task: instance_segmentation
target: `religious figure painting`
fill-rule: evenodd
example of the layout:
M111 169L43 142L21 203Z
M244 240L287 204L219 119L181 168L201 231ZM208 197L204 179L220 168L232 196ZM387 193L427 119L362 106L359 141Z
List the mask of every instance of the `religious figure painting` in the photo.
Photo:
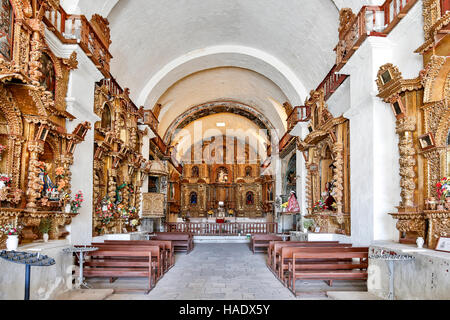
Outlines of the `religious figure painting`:
M13 12L12 7L9 0L1 0L0 15L0 54L4 56L6 59L11 60L11 46L13 26L12 27Z
M53 62L48 54L44 53L43 53L40 61L42 66L41 71L43 75L40 84L44 87L46 91L55 92L56 82L56 78L54 66Z
M192 205L196 205L197 203L197 194L198 193L192 192L190 196L190 204Z

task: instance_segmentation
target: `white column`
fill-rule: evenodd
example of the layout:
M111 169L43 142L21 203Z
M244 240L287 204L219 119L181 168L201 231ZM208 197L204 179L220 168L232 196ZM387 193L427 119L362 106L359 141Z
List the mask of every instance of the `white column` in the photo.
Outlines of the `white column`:
M384 38L369 37L362 45L341 71L341 73L350 75L351 106L344 116L350 120L350 138L351 204L351 228L352 242L356 245L368 245L377 240L395 240L395 221L387 214L394 211L400 200L399 154L397 144L398 140L395 131L395 119L393 114L387 106L377 97L377 89L375 81L379 67L392 59L392 47L390 41Z
M70 234L69 239L72 244L90 244L92 239L92 220L93 208L92 204L93 192L93 167L94 145L94 122L101 120L94 112L94 99L95 83L101 80L104 77L78 45L63 45L54 34L46 29L45 32L47 43L54 54L62 58L69 58L74 51L77 53L78 69L70 71L70 75L66 100L67 104L67 111L76 117L76 120L66 122L67 132L72 132L78 124L87 121L91 123L92 129L86 134L85 141L78 145L74 153L74 163L71 168L72 176L72 198L80 189L84 195L84 201L78 215L73 220L71 225L67 227Z
M143 137L142 155L148 162L150 153L149 154L150 148L150 140L149 135L147 135ZM146 176L143 182L141 189L141 193L147 193L148 191L148 186L149 180L148 176ZM140 217L142 217L143 205L143 195L141 198L140 213ZM148 132L151 132L151 129L148 129Z

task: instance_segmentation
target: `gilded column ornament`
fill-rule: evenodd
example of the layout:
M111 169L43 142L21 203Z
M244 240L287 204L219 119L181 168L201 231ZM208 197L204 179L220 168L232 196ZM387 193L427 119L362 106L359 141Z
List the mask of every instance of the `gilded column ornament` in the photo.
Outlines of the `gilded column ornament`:
M28 143L28 150L30 153L30 158L28 172L28 187L26 193L27 197L27 208L31 209L35 209L37 207L36 202L39 196L42 189L43 185L39 177L40 170L39 167L39 154L42 154L44 151L44 145L37 141L33 141Z
M414 168L416 161L415 157L416 153L413 141L413 133L416 128L416 120L412 117L405 117L397 120L397 124L396 131L400 139L399 143L400 159L400 172L401 180L400 185L402 190L401 193L402 200L401 205L403 207L415 207L414 198L414 192L416 188L415 178L416 176Z
M335 194L335 198L337 206L337 213L342 215L343 211L343 207L344 187L344 176L343 169L344 171L343 150L343 143L335 143L332 150L335 156L334 164L335 168L334 167L334 172L335 188L334 186Z

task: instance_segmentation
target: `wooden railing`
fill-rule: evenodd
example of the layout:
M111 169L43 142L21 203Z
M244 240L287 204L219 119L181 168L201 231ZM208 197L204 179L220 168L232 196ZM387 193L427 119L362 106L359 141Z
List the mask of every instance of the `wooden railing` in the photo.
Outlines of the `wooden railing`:
M102 72L105 77L109 77L110 63L112 56L107 48L91 24L84 15L70 15L66 13L62 7L60 7L56 10L48 5L43 20L49 30L53 32L63 44L78 44L98 69Z
M165 223L165 232L187 232L201 236L227 236L253 234L273 234L277 232L277 223L269 222L261 223L234 222L230 223Z
M148 125L153 131L155 133L157 132L159 124L159 122L158 120L153 113L152 110L148 109L150 110L144 110L144 124Z
M331 96L341 85L348 77L348 75L341 74L337 74L336 71L336 64L327 75L324 80L320 83L316 90L318 91L322 89L324 90L324 94L325 100L328 100Z
M287 130L288 132L292 130L298 122L306 122L310 120L311 110L309 106L296 106L288 117L287 122Z
M279 151L282 152L284 149L290 142L294 137L295 136L290 135L289 132L286 132L284 136L280 139L279 147Z
M339 42L335 49L337 55L336 62L336 71L340 70L365 40L368 36L374 36L385 37L399 22L407 13L418 0L387 0L382 6L363 6L360 11L353 19L339 36Z

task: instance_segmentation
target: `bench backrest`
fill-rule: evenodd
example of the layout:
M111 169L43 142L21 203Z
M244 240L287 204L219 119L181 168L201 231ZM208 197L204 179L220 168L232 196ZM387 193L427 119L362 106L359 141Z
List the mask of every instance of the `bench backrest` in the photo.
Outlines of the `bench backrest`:
M159 253L159 247L154 247L151 249L147 248L140 250L133 251L127 250L111 250L105 247L98 250L86 253L87 256L100 257L105 257L112 258L110 257L131 258L147 258L149 263L149 270L151 267L151 261L153 257L158 257ZM142 267L142 260L136 259L128 259L127 262L127 267ZM104 259L102 267L108 267L108 263L109 261L112 267L116 267L115 260Z
M186 235L190 237L191 239L193 236L193 234L189 232L155 232L156 236L165 235Z
M327 252L331 253L335 252L337 254L336 259L342 258L343 259L348 259L343 256L338 255L344 252L361 252L361 247L352 247L351 244L338 244L333 246L311 247L283 247L281 252L280 260L283 264L285 259L293 259L293 254L298 253L313 254L323 252ZM367 249L369 248L364 248Z
M317 241L313 242L303 241L290 241L286 242L274 242L271 248L269 243L270 256L274 259L281 253L281 249L284 247L317 247L328 246L337 245L340 243L337 241Z
M93 256L95 256L95 252L102 251L117 251L130 252L130 253L138 251L145 251L152 252L152 254L159 258L161 251L164 249L164 245L147 245L131 246L127 246L119 244L97 243L93 243L92 245L100 249L96 251L93 251Z
M173 248L173 242L169 240L105 240L104 243L107 244L112 244L123 245L132 246L153 245L164 245L165 250L169 250Z
M190 234L174 233L168 234L164 233L160 233L154 238L152 239L157 240L172 240L172 241L176 240L180 240L189 241L190 240L192 236Z
M333 250L327 250L322 248L318 251L305 251L293 253L293 264L294 270L296 270L303 267L310 270L315 269L322 269L320 270L329 269L368 269L368 258L369 252L368 247L354 247L349 250L349 248L333 248ZM341 261L346 260L351 261L346 263L337 263L337 261ZM353 262L353 259L359 259L359 262ZM317 267L310 264L313 262Z
M255 241L259 241L263 240L266 241L270 241L281 240L282 242L282 237L274 235L266 234L255 234L253 235L252 236L252 240Z

